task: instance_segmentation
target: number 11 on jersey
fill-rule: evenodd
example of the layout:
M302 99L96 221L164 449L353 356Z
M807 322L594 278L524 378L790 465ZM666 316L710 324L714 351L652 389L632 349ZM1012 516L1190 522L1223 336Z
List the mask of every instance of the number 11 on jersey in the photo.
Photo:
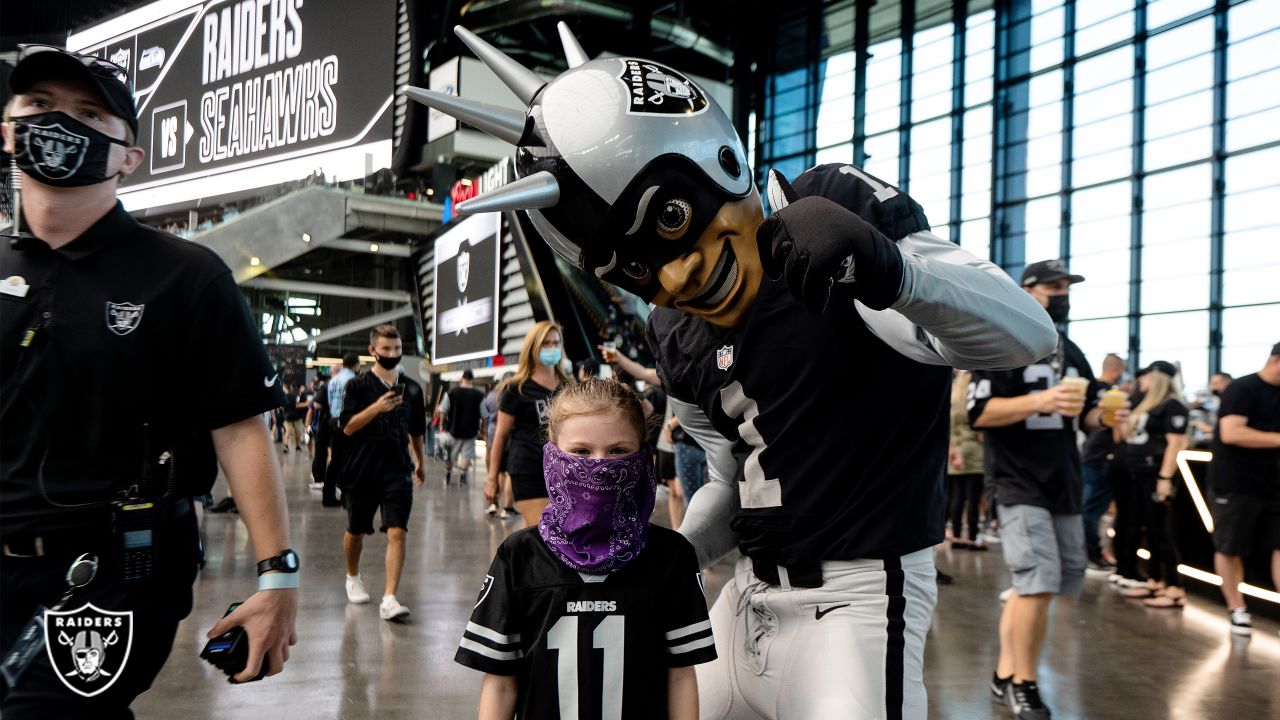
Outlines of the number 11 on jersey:
M622 702L625 640L625 620L623 615L608 615L598 624L592 634L592 649L603 651L603 677L601 719L606 720L620 720L622 715ZM567 615L560 618L547 633L547 649L557 651L558 660L557 667L558 693L561 720L579 720L579 664L578 660L579 616Z

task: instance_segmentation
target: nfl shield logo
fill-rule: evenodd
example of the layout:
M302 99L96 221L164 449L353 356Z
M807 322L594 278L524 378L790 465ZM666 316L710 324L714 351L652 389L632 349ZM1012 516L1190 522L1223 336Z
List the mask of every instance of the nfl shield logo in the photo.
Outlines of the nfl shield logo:
M734 349L732 345L727 345L720 348L716 351L716 363L719 370L726 371L732 366L734 359L733 355Z
M481 591L475 607L478 607L486 599L492 588L494 580L493 575L486 575L483 581Z
M59 678L72 691L84 697L92 697L103 693L113 685L123 670L130 654L133 630L133 611L117 612L103 610L90 603L74 611L45 611L45 646L52 665Z
M126 335L137 329L146 306L129 303L122 303L106 302L106 325L114 333L121 336Z

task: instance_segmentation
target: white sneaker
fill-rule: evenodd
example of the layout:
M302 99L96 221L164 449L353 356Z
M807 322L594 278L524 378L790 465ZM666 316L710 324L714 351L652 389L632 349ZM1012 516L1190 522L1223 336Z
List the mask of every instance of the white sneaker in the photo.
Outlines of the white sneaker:
M369 603L371 599L364 586L360 575L346 577L346 591L349 603L354 604L365 604Z
M410 610L398 602L394 595L387 595L382 598L380 608L380 616L382 620L392 621L404 618L410 614Z
M1232 634L1243 636L1250 636L1252 632L1251 617L1249 613L1243 608L1236 608L1229 611L1230 629Z
M512 516L507 510L503 509L497 515L498 518L503 520L507 519Z
M496 514L498 510L496 503L490 503L485 511L488 515L492 516Z

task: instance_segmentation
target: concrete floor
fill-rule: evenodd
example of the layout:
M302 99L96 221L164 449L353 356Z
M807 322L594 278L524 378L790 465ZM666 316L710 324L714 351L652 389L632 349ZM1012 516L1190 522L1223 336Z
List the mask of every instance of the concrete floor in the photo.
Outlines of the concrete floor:
M374 603L350 607L345 600L340 542L345 520L342 510L321 508L319 493L307 488L309 468L305 453L283 455L293 537L304 567L298 629L300 640L283 674L253 685L233 686L197 657L206 632L232 601L244 599L256 586L246 530L236 515L206 515L208 566L196 585L194 613L181 625L171 659L152 689L133 705L139 718L312 720L326 718L432 719L473 717L481 676L451 659L497 544L520 522L488 519L478 483L466 488L442 486L443 467L432 461L427 485L418 492L411 522L408 557L399 598L414 612L406 625L381 622L376 607L383 577L383 535L367 541L363 573ZM1151 718L1280 718L1280 643L1276 623L1256 618L1253 639L1231 637L1221 605L1193 596L1183 612L1149 610L1112 592L1102 579L1091 577L1078 604L1059 604L1053 612L1040 682L1042 694L1058 719ZM1009 718L1008 713L991 701L986 685L995 663L999 591L1009 582L999 552L979 553L941 550L937 565L957 578L955 584L942 587L927 650L926 673L932 719ZM707 574L708 597L714 597L726 579L723 565ZM667 525L663 495L654 521Z

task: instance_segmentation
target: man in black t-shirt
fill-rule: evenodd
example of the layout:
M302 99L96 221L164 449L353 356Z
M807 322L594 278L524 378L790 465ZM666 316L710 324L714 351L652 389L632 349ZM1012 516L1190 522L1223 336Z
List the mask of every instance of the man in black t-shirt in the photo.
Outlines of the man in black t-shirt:
M395 598L405 559L406 532L413 501L413 489L424 483L424 439L426 428L426 412L422 387L399 371L403 345L398 331L393 325L379 325L371 330L369 351L377 363L370 371L349 381L345 388L341 426L346 438L342 500L349 516L343 545L347 571L346 588L349 602L357 605L371 601L358 571L364 535L373 534L373 515L381 511L381 530L387 534L386 573L385 590L379 610L383 620L404 619L410 612Z
M1081 514L1081 460L1077 445L1077 430L1097 431L1103 428L1097 383L1080 348L1061 335L1056 350L1041 362L1011 370L974 372L969 391L969 414L973 429L984 431L996 492L1004 558L1012 574L1015 593L1007 599L1000 624L1000 661L990 688L1020 720L1050 717L1037 692L1037 669L1050 603L1055 594L1074 598L1080 591L1087 562ZM1055 325L1067 322L1070 285L1085 279L1071 274L1059 259L1028 264L1022 275L1022 287L1044 307ZM1117 424L1127 418L1128 410L1118 411Z
M1223 578L1222 592L1229 609L1233 634L1251 634L1251 623L1239 585L1244 579L1242 556L1259 549L1271 551L1273 582L1280 588L1280 343L1276 343L1263 369L1256 373L1232 381L1221 395L1209 480L1213 499L1212 510L1214 524L1215 570Z
M442 426L451 439L446 451L445 470L445 486L450 484L454 465L458 468L460 485L466 486L468 481L468 470L475 456L475 443L482 423L487 417L487 411L484 405L484 394L473 386L474 374L468 369L463 371L459 386L449 390L442 398L436 414L443 419Z

